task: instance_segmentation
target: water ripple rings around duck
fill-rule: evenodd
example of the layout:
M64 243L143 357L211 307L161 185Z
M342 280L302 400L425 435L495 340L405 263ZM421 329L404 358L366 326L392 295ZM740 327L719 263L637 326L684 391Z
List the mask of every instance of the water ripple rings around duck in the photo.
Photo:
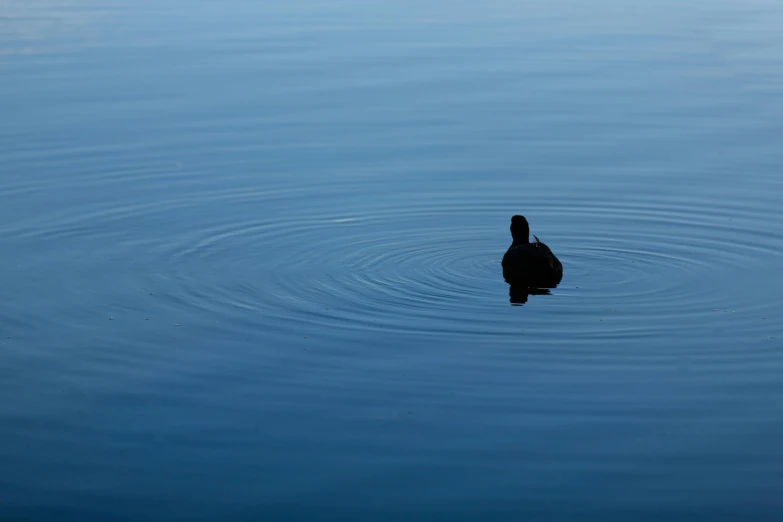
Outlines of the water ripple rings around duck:
M297 324L300 330L331 325L347 331L391 331L424 334L445 333L515 337L524 328L555 329L567 317L594 313L594 320L607 320L607 327L598 330L588 322L570 329L573 335L623 339L664 334L670 322L710 323L710 315L728 308L762 314L766 305L754 301L751 295L729 303L724 288L733 271L748 267L747 251L770 252L777 248L773 239L762 240L754 231L758 218L751 209L737 209L734 221L723 220L721 212L705 201L700 209L649 200L603 208L590 204L548 205L536 204L525 207L533 228L564 262L564 282L548 296L532 296L518 322L509 319L508 286L503 283L499 261L508 244L508 218L518 209L497 194L498 205L485 196L475 201L413 200L404 208L358 204L349 209L330 208L327 203L305 216L290 209L273 218L247 220L185 231L178 241L157 245L156 255L172 281L181 305L227 315L235 308L266 320ZM634 227L612 227L617 220L634 220ZM295 191L290 196L292 209L303 193ZM262 207L266 196L258 195L253 205ZM221 277L202 277L206 271L219 271ZM757 265L761 277L769 268ZM525 315L535 316L535 325L530 324ZM729 239L734 249L724 248Z

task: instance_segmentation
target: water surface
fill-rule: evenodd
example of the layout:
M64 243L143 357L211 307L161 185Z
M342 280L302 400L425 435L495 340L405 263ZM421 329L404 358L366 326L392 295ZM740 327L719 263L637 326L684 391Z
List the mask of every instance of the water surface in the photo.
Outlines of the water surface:
M783 7L766 0L628 4L613 0L534 2L326 2L7 0L0 6L0 520L66 520L779 520L783 513L780 468L783 402L780 253L782 247ZM532 229L563 260L565 276L559 288L514 307L499 269L513 213L526 214Z

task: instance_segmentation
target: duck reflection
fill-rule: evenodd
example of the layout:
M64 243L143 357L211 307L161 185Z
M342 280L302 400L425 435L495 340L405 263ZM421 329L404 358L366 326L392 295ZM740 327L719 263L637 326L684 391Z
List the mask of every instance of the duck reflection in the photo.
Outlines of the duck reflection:
M523 305L527 302L530 295L551 295L550 289L546 288L534 288L522 287L511 285L509 289L509 300L511 304L518 305Z

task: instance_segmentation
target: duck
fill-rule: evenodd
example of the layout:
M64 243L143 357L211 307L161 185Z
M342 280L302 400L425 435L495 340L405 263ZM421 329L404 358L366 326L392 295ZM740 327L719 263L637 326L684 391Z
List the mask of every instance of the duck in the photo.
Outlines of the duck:
M504 278L511 286L531 288L554 288L561 282L563 274L563 268L561 263L548 246L542 242L534 235L534 242L529 242L529 224L525 217L520 215L514 215L511 219L510 231L512 236L512 243L503 257L502 264Z

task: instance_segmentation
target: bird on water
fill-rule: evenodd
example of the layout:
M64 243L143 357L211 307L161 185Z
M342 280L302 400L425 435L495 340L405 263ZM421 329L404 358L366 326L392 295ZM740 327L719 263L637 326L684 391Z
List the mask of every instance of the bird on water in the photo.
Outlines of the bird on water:
M514 215L511 219L510 229L513 241L502 260L503 276L508 283L514 286L532 288L553 288L561 281L563 273L562 264L546 244L542 243L534 234L535 242L529 242L529 226L526 218L520 215Z

